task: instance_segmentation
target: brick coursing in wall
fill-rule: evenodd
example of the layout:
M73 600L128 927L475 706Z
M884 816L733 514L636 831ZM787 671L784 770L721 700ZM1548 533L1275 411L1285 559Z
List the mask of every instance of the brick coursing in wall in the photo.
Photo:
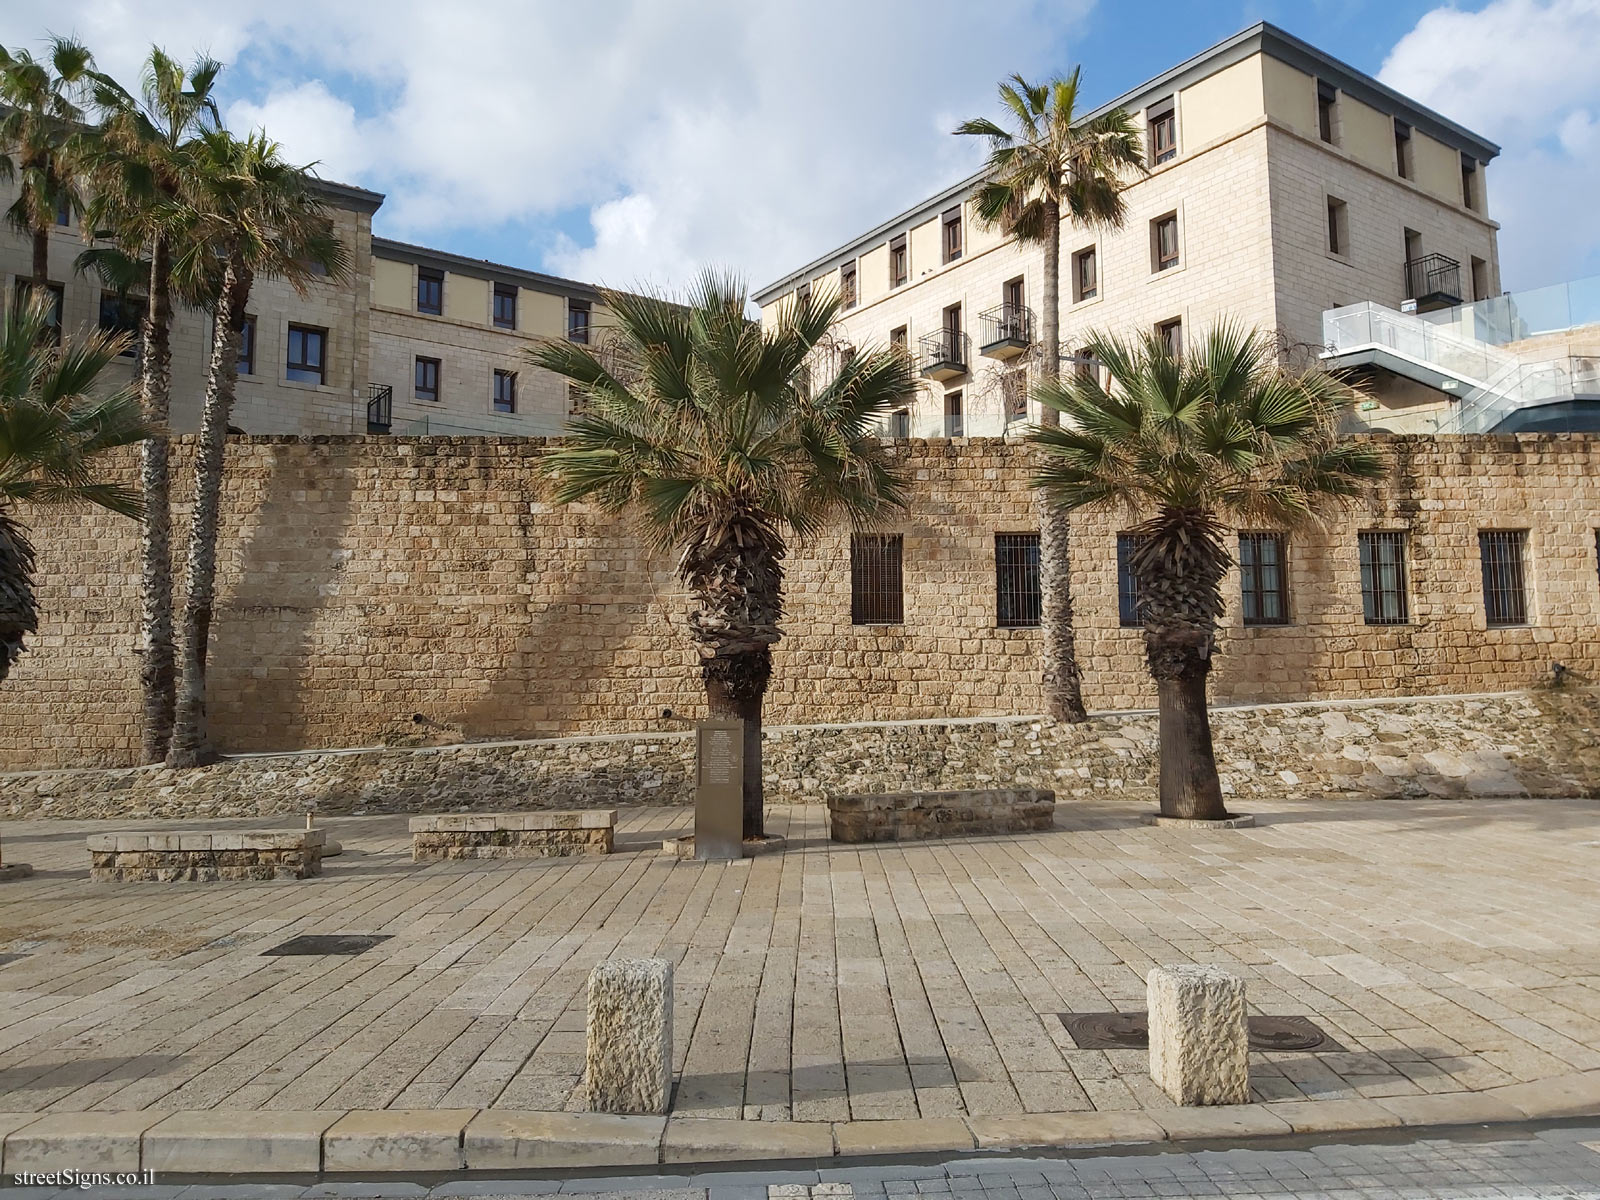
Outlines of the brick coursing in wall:
M660 715L701 716L704 705L671 559L644 555L627 524L539 499L539 439L240 438L230 441L210 676L210 712L219 747L232 752L682 728ZM1600 439L1580 435L1385 439L1392 477L1373 499L1290 542L1291 625L1245 628L1239 619L1236 574L1225 583L1229 604L1211 691L1219 703L1510 690L1548 679L1557 660L1581 680L1600 673L1600 598L1594 529L1600 525ZM1039 712L1038 631L995 626L994 534L1035 529L1029 446L1013 440L957 439L896 447L914 484L910 513L895 526L905 535L905 624L897 627L851 626L848 537L842 529L794 551L788 563L788 616L767 707L771 724L980 716ZM0 765L13 769L131 763L138 740L137 528L132 521L89 512L23 514L38 547L41 630L0 691ZM1094 513L1074 520L1074 579L1086 697L1100 711L1151 704L1139 630L1117 627L1115 534L1130 518ZM1356 531L1399 528L1410 532L1412 625L1363 625ZM1523 628L1485 628L1476 535L1479 528L1528 529L1531 624ZM181 443L175 478L188 487L190 443Z

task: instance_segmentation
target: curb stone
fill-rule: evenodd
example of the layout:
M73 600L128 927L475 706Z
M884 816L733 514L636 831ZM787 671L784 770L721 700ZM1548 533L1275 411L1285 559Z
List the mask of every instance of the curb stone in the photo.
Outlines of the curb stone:
M305 1171L379 1173L705 1164L810 1160L848 1170L852 1159L877 1156L1115 1145L1149 1145L1178 1140L1249 1140L1290 1135L1600 1117L1600 1069L1473 1093L1443 1093L1369 1100L1288 1101L1204 1108L1049 1113L1012 1116L786 1123L691 1117L625 1117L606 1114L465 1109L280 1112L261 1110L0 1113L0 1171L7 1175L69 1163L81 1169L185 1174Z

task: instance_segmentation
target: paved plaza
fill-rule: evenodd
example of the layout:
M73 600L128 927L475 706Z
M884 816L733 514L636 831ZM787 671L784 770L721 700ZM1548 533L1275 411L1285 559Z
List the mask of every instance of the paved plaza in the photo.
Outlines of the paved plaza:
M1193 960L1223 964L1247 977L1253 1012L1308 1015L1343 1047L1337 1052L1254 1054L1252 1087L1258 1101L1376 1100L1403 1117L1410 1098L1568 1076L1600 1067L1600 811L1593 800L1470 799L1259 806L1257 828L1205 833L1144 827L1132 803L1063 804L1049 833L877 847L831 846L821 808L776 809L769 827L790 837L788 852L732 864L689 863L656 853L661 838L689 827L686 809L623 809L614 855L533 861L410 862L405 817L356 817L326 822L347 849L317 880L278 883L90 884L84 835L110 828L171 827L159 822L9 822L4 828L6 860L32 861L36 877L0 887L0 996L0 1084L10 1113L201 1109L573 1109L583 1063L586 973L609 955L662 955L676 963L674 1116L829 1123L1113 1110L1172 1111L1150 1082L1144 1051L1077 1049L1058 1013L1144 1008L1144 975L1152 965ZM261 953L302 932L390 935L357 956L272 957Z

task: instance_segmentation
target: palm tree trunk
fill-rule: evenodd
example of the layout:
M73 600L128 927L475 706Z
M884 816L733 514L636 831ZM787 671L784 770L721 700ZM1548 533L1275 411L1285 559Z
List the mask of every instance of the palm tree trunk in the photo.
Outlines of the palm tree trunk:
M743 723L743 838L747 840L764 838L764 784L762 766L762 712L764 695L771 672L771 650L763 648L759 651L706 660L702 667L709 716L740 719Z
M1070 582L1070 519L1067 512L1050 505L1041 491L1036 500L1040 532L1040 569L1042 645L1042 684L1049 716L1059 721L1075 723L1085 721L1087 714L1082 697L1080 668L1077 663ZM1059 379L1060 349L1059 338L1061 230L1059 205L1049 206L1043 272L1041 327L1041 380L1047 382ZM1043 425L1059 425L1059 413L1047 406L1040 415Z
M1221 820L1228 816L1222 797L1210 729L1206 689L1210 663L1202 648L1203 636L1187 633L1166 636L1147 632L1147 646L1158 689L1160 780L1159 785L1160 814L1164 816L1198 820Z
M40 299L48 302L49 294L47 286L49 279L49 227L39 227L32 230L32 282L36 293Z
M166 757L168 767L194 767L214 757L209 744L205 705L207 647L213 612L220 502L228 424L236 388L238 354L250 284L249 273L230 261L219 298L198 451L194 469L195 495L188 550L187 585L179 634L182 669L170 747Z
M175 658L173 640L169 438L167 432L170 403L171 353L170 249L159 237L152 248L151 284L143 338L141 389L145 420L155 432L141 444L141 484L144 508L141 544L141 578L144 651L141 672L144 721L141 753L145 762L163 762L169 746L175 711Z

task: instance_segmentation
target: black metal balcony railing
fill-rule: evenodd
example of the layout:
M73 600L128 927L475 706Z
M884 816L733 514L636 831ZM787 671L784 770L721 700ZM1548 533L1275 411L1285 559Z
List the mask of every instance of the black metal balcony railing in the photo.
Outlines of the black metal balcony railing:
M372 434L389 434L392 424L392 386L369 383L367 410L367 433Z
M1033 312L1025 306L1003 304L980 313L980 347L986 355L994 346L1013 345L1020 349L1027 349L1034 337Z
M1420 305L1430 303L1442 303L1455 304L1461 301L1461 275L1458 261L1442 254L1434 253L1405 262L1406 297L1417 301Z
M968 364L968 338L962 331L945 328L919 338L921 373L926 376L945 378L964 373Z

